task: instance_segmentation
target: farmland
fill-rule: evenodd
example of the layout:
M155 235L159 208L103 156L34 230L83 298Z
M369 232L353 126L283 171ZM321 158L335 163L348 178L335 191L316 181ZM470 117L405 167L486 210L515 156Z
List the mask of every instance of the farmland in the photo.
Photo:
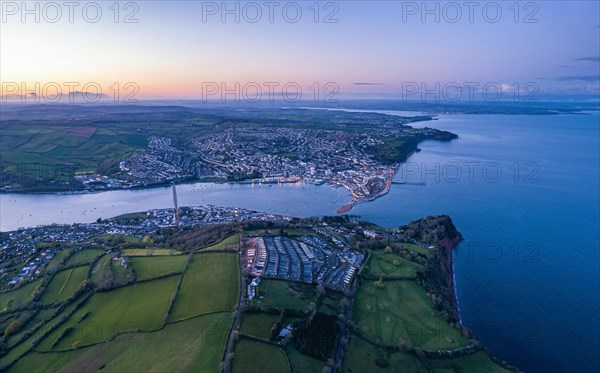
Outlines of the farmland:
M43 346L54 345L54 350L67 350L71 348L99 343L110 339L121 332L152 331L162 328L163 318L167 311L170 296L174 291L179 279L178 277L170 277L152 282L146 282L124 287L108 292L96 293L59 328L42 342Z
M379 250L372 253L372 257L369 266L369 272L375 276L385 275L386 276L393 276L414 277L417 272L424 270L424 266L404 258L400 255L393 253L386 253L381 250Z
M125 334L121 337L106 343L64 352L54 352L46 353L32 352L12 367L11 371L17 372L21 371L36 372L52 371L61 368L65 371L94 371L104 366L103 371L110 372L163 372L174 366L183 372L217 371L222 352L220 346L224 345L231 320L231 316L227 313L218 313L190 319L180 323L168 324L161 330L154 332Z
M434 359L430 360L430 364L434 371L442 373L452 373L463 368L465 371L494 373L499 373L508 372L510 371L494 364L487 354L483 351L480 351L473 354L465 356L453 358L454 359Z
M210 251L208 250L225 250L225 249L233 246L234 248L238 243L238 237L235 235L231 235L220 242L213 245L211 245L200 250Z
M242 339L237 343L235 352L236 356L233 366L233 372L242 373L283 372L288 372L288 367L286 355L280 348L266 343Z
M414 281L389 281L384 283L384 288L377 288L373 282L362 285L357 296L354 313L358 326L365 334L373 338L378 342L389 344L397 343L402 340L411 346L427 349L454 349L468 345L468 341L464 339L457 330L453 328L437 315L432 303L427 297L422 289Z
M218 311L231 311L237 302L239 291L239 271L237 254L231 253L209 253L194 255L184 276L173 307L169 320L173 321L185 319L207 313Z
M67 259L64 265L67 267L74 266L78 266L91 263L98 257L104 254L104 251L99 249L86 248L81 250L77 251Z
M342 366L342 371L347 373L366 372L378 372L397 371L397 367L402 367L402 372L414 373L426 371L426 367L416 356L404 352L390 351L381 348L356 336L352 336L349 342Z
M254 301L257 305L268 306L272 306L278 308L289 308L299 310L303 310L313 301L316 296L316 292L313 286L297 283L278 280L270 280L262 282L258 289L261 298Z
M0 358L0 366L10 366L9 371L44 371L60 369L68 371L95 371L101 367L108 372L135 371L163 372L175 364L183 371L218 371L224 346L231 327L232 317L230 312L237 302L239 283L238 259L236 253L208 253L191 256L132 256L123 263L108 254L96 259L90 273L90 266L70 267L52 274L40 297L40 301L45 304L68 302L62 311L55 309L33 311L31 317L23 323L21 331L7 339L11 351ZM42 285L42 278L13 290L0 294L5 306L21 307L34 296L34 291ZM16 315L2 312L0 320L4 330ZM130 284L123 283L123 278L128 280L129 266L138 279ZM97 285L106 290L87 293L88 289ZM224 292L213 290L227 283L231 286ZM70 264L86 262L82 254ZM195 287L200 285L202 298L196 298ZM37 334L27 338L26 330L38 330ZM171 312L181 321L167 321ZM93 252L93 258L105 251ZM91 281L86 283L88 272Z
M84 371L129 372L197 371L218 372L321 372L325 369L347 372L424 371L503 371L472 338L468 330L454 322L443 298L446 294L431 268L439 268L436 252L421 245L407 245L385 229L368 224L374 235L388 235L385 241L353 233L368 228L347 218L329 219L322 223L312 218L309 225L303 220L253 221L177 229L163 229L154 234L115 234L93 229L90 247L80 244L64 245L52 252L44 251L47 268L39 262L38 278L24 277L22 282L0 294L0 326L4 333L0 340L0 368L9 372ZM343 291L334 290L314 281L303 282L263 277L256 281L248 269L248 251L258 234L269 242L284 240L284 234L306 242L313 247L326 247L328 251L344 251L344 260L356 260L357 273ZM129 227L132 219L150 219L170 215L162 211L120 218L119 222ZM357 255L350 255L351 247L362 247L360 263Z
M14 290L4 293L0 293L0 311L3 311L7 309L19 308L21 306L26 304L30 302L31 297L40 284L41 280L37 280L29 283Z
M184 266L187 261L187 257L182 255L178 256L154 257L135 257L129 259L136 277L138 281L146 280L172 273L182 273Z
M86 279L89 270L89 266L80 266L58 272L52 279L48 285L41 299L42 303L47 304L61 302L66 300L72 297Z
M259 338L268 339L271 337L271 330L274 325L277 318L275 315L262 313L248 313L244 315L241 327L240 332L247 335L254 336Z

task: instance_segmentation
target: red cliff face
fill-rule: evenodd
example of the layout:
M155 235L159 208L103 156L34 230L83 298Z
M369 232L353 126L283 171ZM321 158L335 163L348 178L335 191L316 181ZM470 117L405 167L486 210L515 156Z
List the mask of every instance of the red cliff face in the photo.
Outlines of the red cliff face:
M451 295L449 300L451 307L451 315L457 320L461 320L458 311L458 305L455 291L453 267L453 250L463 238L460 234L451 239L447 237L439 241L439 261L440 269L443 274L444 285L447 287Z
M413 222L406 226L400 227L406 236L410 238L426 244L436 246L438 250L438 259L441 277L437 279L438 283L448 289L449 297L448 301L450 305L450 313L455 320L460 320L458 310L457 302L454 285L453 262L453 250L463 238L454 225L450 217L446 215L440 215L436 216L430 216Z

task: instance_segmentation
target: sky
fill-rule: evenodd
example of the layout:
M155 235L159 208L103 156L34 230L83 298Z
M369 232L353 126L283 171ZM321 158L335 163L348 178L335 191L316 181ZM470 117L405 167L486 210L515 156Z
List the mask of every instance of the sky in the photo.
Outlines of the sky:
M304 98L340 94L352 97L372 97L426 89L462 87L463 93L480 91L485 87L521 94L537 91L552 94L598 94L600 81L600 1L524 1L472 2L352 1L314 2L259 1L255 2L151 1L119 2L116 7L114 1L78 2L71 9L62 2L17 2L1 0L0 75L4 96L19 87L19 91L45 93L36 83L52 92L55 82L66 92L71 82L80 84L74 90L95 85L110 97L118 91L121 97L133 92L141 98L191 98L216 96L229 90L250 97L259 93L301 91Z

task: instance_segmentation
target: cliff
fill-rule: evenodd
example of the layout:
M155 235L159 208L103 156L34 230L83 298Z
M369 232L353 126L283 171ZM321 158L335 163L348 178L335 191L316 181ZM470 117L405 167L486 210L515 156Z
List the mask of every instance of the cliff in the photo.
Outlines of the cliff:
M451 218L446 215L428 216L428 217L414 221L407 225L399 227L405 236L418 242L433 246L437 249L437 254L436 259L428 269L426 273L422 275L420 279L425 287L439 292L447 302L447 310L452 321L460 321L454 284L453 263L453 250L463 238L461 234L454 225Z

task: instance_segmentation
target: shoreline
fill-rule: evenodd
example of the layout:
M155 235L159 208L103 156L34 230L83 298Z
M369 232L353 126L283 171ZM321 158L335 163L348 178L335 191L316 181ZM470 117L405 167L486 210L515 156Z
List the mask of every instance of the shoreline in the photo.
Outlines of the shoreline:
M348 202L343 205L336 210L336 214L342 214L350 211L357 205L363 203L371 202L377 199L386 195L390 192L392 183L399 170L402 163L406 162L410 156L416 152L416 149L409 154L404 162L397 164L394 168L394 172L385 179L385 186L383 190L376 194L372 196L366 198L360 199L352 199ZM349 189L349 191L352 196L352 193Z
M445 238L439 242L440 250L439 265L440 263L440 270L443 274L444 282L450 293L450 299L448 300L450 304L450 310L453 317L462 325L462 322L460 316L456 288L454 260L454 252L459 243L464 239L460 232L457 236L451 239Z

